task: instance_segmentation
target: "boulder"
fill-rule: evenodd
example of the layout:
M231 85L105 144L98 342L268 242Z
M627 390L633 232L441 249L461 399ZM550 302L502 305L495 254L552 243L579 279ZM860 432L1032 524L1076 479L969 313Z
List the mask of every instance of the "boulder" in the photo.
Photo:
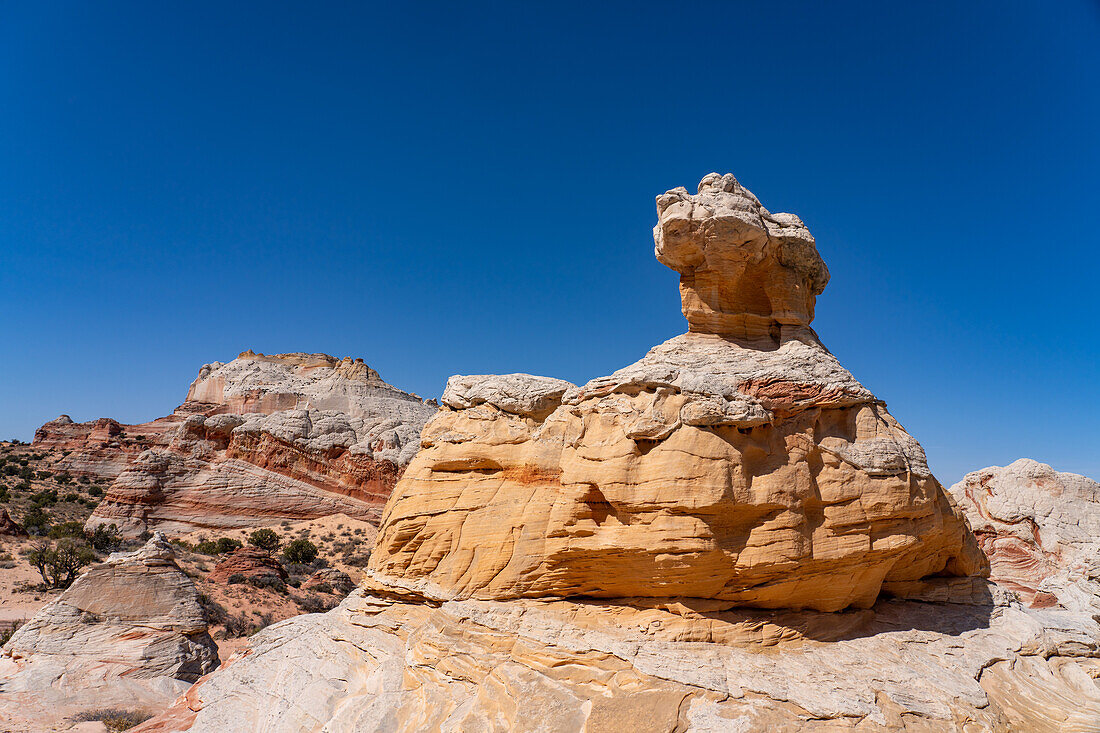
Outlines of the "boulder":
M1100 614L1100 484L1084 476L1056 471L1050 466L1030 459L1021 459L1005 467L990 467L967 474L964 479L950 488L951 495L963 511L991 565L991 579L1014 590L1032 607L1059 607Z
M288 574L278 560L266 551L255 547L246 546L237 549L218 562L207 577L209 582L226 583L232 575L240 575L247 579L262 578L273 578L284 581L288 578Z
M159 532L137 552L117 553L82 574L71 586L17 630L4 646L0 663L0 711L37 712L40 722L62 713L93 707L144 705L154 709L163 708L194 681L218 666L217 647L208 633L198 590L176 563L170 546Z
M26 536L27 534L23 527L14 521L10 516L6 508L0 508L0 536Z
M345 595L351 592L357 586L347 573L333 568L323 568L312 574L301 587L305 590L316 590L321 587L327 586L340 595Z

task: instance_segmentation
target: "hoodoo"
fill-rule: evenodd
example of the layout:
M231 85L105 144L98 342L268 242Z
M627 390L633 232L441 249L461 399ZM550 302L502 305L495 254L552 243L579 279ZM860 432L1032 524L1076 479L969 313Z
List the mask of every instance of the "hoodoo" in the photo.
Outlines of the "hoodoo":
M809 324L829 274L809 232L796 215L771 213L730 175L704 177L695 196L677 188L657 198L656 256L680 275L683 310L691 331L656 347L637 363L581 386L522 374L451 378L440 411L424 428L421 447L388 505L370 567L382 581L400 583L437 598L598 597L691 597L759 607L834 610L872 605L883 588L897 594L919 578L982 574L985 561L930 470L921 446L819 341Z

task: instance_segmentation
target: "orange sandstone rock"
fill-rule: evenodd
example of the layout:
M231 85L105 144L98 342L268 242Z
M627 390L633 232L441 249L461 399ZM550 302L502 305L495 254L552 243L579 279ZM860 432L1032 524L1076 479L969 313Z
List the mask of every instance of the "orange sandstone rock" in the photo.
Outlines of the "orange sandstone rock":
M422 432L421 449L390 497L370 566L377 579L440 598L627 597L684 597L714 599L733 605L831 610L873 605L885 582L901 593L905 583L929 577L980 575L988 569L964 523L927 466L924 451L876 398L844 369L808 326L828 274L808 233L795 216L769 213L730 176L707 176L695 197L678 188L658 198L657 257L682 273L681 293L691 332L669 340L629 367L578 388L560 380L521 375L452 378L442 399L443 407Z

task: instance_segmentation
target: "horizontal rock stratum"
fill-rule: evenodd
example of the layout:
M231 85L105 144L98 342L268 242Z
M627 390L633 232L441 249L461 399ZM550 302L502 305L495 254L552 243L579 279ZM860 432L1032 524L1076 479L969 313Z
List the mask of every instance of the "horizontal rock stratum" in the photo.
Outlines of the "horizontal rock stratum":
M293 353L270 356L246 351L230 362L204 365L191 385L185 402L170 415L142 425L122 425L111 419L76 424L65 415L40 427L34 445L68 451L55 468L114 481L88 525L115 524L131 535L155 527L170 531L188 531L198 528L233 528L343 514L375 522L399 475L418 449L420 430L437 406L388 384L360 359L338 359L322 354Z
M1100 718L1100 632L1095 568L1081 558L1095 552L1065 512L1051 508L1059 492L1073 493L1073 514L1100 517L1100 496L1076 478L1027 465L972 473L952 500L931 475L920 446L818 341L808 322L826 276L808 232L790 215L770 215L730 176L710 175L693 197L679 188L659 198L658 257L675 257L691 331L655 348L636 364L580 387L552 378L518 375L453 377L415 457L389 500L367 582L330 613L295 617L255 635L251 649L200 682L168 712L134 732L257 730L263 731L653 733L756 731L1095 732ZM994 577L1012 575L1012 587L996 585L962 515L985 518L978 530L985 548L1015 537L1026 550L994 551ZM1030 574L1008 558L1024 551L1041 558L1042 572ZM1042 603L1022 602L1013 588L1034 589Z
M658 198L657 258L681 274L681 296L691 331L659 345L634 364L578 387L559 380L521 374L451 378L439 412L422 431L421 447L389 502L370 567L378 577L438 598L603 597L693 597L761 607L831 610L872 605L881 592L930 576L966 576L984 573L984 560L949 499L930 472L921 446L820 342L808 323L829 275L808 231L794 215L770 213L730 175L705 177L695 197L678 188Z

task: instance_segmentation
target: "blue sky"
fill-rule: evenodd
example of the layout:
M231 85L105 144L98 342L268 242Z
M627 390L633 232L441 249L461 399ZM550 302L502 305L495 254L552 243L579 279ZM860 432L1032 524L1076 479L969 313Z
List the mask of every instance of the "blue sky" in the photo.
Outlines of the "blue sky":
M679 311L676 276L651 255L655 195L714 171L732 172L772 210L796 212L807 222L833 275L814 324L822 339L924 445L941 481L1025 456L1100 478L1100 352L1097 274L1100 146L1100 5L1070 1L1059 3L581 3L475 5L448 3L25 3L0 9L0 433L29 440L37 425L60 414L144 421L171 411L202 364L242 352L320 351L363 358L394 385L436 397L450 374L522 371L584 381L633 361L686 326Z

